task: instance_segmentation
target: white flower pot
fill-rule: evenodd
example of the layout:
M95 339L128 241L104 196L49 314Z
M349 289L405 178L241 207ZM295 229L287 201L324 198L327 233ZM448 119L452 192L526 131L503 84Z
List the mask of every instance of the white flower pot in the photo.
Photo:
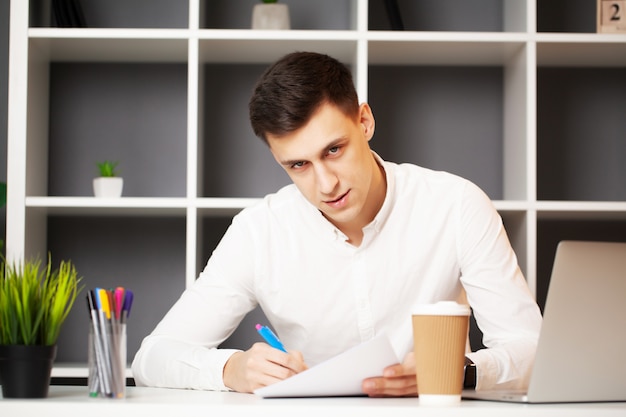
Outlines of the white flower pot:
M99 177L93 179L93 185L94 193L95 197L104 198L117 198L121 197L123 188L123 178L117 177Z
M275 3L256 4L253 9L252 20L252 29L290 29L290 21L288 5Z

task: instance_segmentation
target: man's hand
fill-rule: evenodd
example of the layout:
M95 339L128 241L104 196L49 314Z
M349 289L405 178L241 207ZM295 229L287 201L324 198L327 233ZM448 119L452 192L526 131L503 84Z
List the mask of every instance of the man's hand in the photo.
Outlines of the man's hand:
M248 351L234 353L225 364L223 374L224 384L231 389L240 392L252 392L256 389L281 381L307 369L301 353L297 351L283 352L264 343L255 343Z
M412 351L405 358L402 364L398 364L392 365L384 369L382 377L376 377L368 378L363 381L362 388L363 392L371 397L408 396L417 396L417 384L416 380L414 355Z

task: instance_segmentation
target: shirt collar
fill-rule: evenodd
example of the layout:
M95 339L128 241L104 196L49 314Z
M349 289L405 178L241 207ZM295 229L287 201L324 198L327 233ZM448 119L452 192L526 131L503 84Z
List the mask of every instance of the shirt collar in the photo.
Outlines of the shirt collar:
M383 204L371 223L366 226L365 229L373 226L377 233L381 230L389 216L392 209L395 193L394 165L383 160L376 152L372 151L374 157L379 165L382 167L385 174L386 182L386 195Z

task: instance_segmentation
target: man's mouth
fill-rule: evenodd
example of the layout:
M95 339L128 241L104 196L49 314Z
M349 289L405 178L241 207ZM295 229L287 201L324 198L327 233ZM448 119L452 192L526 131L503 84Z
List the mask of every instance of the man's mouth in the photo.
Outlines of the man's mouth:
M333 200L329 200L325 201L326 204L334 208L340 208L344 206L347 202L347 198L350 191L347 191L347 192L341 195L337 198Z

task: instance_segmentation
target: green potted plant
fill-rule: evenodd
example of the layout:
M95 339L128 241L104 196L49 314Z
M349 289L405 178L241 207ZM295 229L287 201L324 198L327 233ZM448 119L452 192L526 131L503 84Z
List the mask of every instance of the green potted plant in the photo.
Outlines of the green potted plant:
M49 256L45 267L39 259L10 264L2 257L0 268L0 379L2 383L3 398L39 398L47 396L52 364L56 355L56 344L61 328L82 288L80 284L82 277L78 277L75 267L71 262L62 260L58 269L52 269Z
M122 195L123 185L123 178L118 176L117 167L119 163L116 161L110 161L106 160L101 162L96 162L97 165L99 176L93 179L93 184L94 194L96 197L109 198L118 198Z

